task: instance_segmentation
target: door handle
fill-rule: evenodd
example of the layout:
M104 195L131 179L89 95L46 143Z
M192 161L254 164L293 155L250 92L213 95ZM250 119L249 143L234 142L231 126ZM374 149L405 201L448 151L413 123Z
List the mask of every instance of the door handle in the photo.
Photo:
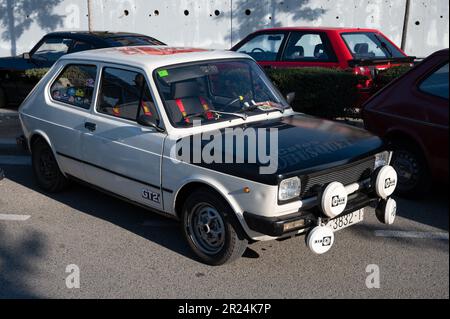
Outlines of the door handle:
M85 128L92 132L96 130L96 124L91 122L85 122Z

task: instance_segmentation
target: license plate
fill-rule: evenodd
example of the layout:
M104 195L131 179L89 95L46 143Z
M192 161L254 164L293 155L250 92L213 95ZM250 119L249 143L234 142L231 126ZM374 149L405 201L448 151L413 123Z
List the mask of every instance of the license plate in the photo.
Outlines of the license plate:
M364 217L364 209L362 209L351 213L331 220L326 223L326 226L329 227L335 232L354 225L363 221Z

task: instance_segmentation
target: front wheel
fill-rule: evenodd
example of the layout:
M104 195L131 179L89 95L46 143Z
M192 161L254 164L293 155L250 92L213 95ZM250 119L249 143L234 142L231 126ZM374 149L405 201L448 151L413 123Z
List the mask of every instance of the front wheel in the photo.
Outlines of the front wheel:
M189 245L197 257L204 263L215 266L221 265L232 262L242 256L247 246L248 242L233 224L231 215L234 213L227 203L219 196L208 189L204 188L196 191L189 196L183 207L182 217L183 233Z

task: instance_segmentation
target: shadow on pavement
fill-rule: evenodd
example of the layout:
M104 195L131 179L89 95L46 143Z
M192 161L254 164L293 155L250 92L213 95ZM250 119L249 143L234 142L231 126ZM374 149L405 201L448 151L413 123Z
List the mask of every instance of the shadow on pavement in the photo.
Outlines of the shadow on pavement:
M46 249L45 239L43 235L35 231L28 233L24 237L17 241L12 238L6 231L5 227L0 224L0 299L4 298L13 299L21 298L24 299L39 298L41 297L31 292L31 288L25 284L28 278L34 274L34 263L39 261L44 257Z
M422 199L414 200L410 200L396 197L398 205L398 215L405 218L424 224L447 231L449 231L449 201L447 191L449 186L447 185L436 184L430 194Z
M86 186L74 183L67 191L59 194L50 194L42 192L33 181L31 167L5 167L4 168L6 178L12 181L64 204L82 213L87 214L102 219L118 226L144 238L160 245L190 259L196 260L194 255L191 251L183 236L178 222L169 218L164 217L152 212L125 202ZM249 247L244 255L244 258L257 258L260 256Z

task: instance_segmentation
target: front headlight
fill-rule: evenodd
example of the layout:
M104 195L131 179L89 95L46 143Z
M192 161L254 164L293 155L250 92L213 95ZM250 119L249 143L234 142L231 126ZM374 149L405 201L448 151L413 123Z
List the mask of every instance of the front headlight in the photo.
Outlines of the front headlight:
M392 153L388 151L386 151L375 155L375 161L374 170L375 170L380 167L385 166L390 164L391 157Z
M278 196L280 201L286 201L300 196L301 188L301 182L300 178L296 177L286 179L281 182L279 186L279 191Z

